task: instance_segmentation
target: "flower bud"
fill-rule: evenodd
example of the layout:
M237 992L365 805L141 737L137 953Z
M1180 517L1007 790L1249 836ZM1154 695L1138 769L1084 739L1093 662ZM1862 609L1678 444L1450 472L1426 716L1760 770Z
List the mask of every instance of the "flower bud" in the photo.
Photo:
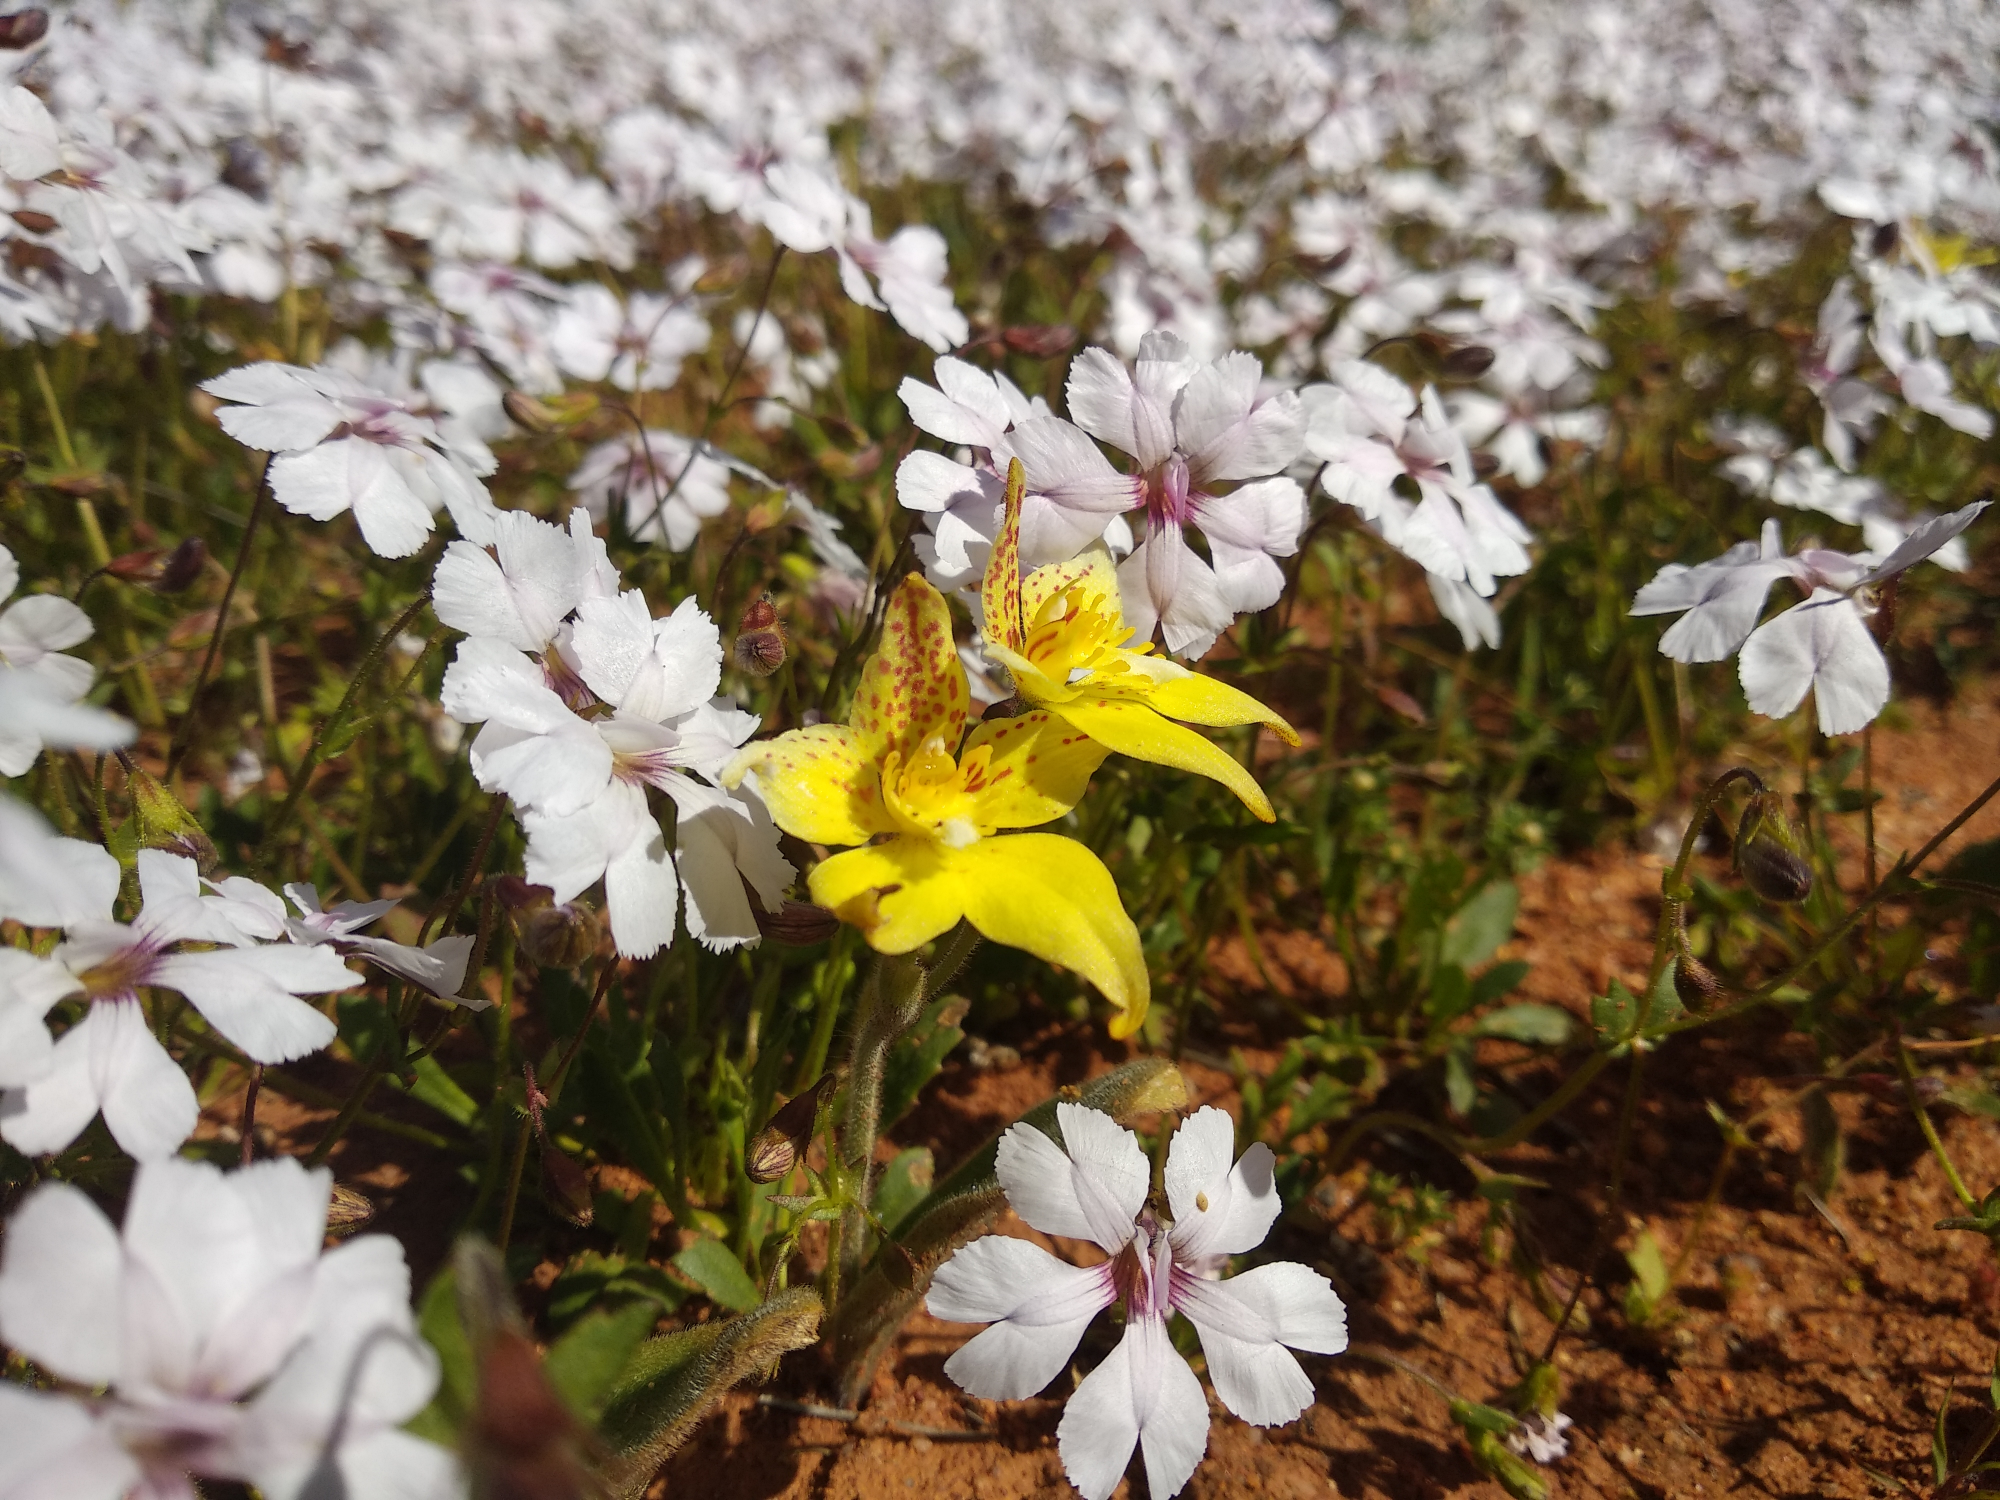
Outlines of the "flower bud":
M574 968L586 961L602 944L602 923L595 912L579 901L555 905L550 887L533 884L518 876L506 875L494 881L495 896L510 913L522 951L538 968Z
M198 537L189 537L169 552L158 549L144 549L120 555L105 565L104 571L123 581L142 584L161 594L182 592L195 581L207 559L206 544Z
M754 1183L778 1182L792 1170L812 1134L822 1097L836 1076L829 1071L807 1089L783 1105L745 1149L745 1173Z
M1717 975L1693 955L1683 941L1675 960L1673 981L1676 993L1684 1007L1693 1014L1705 1014L1723 1000L1727 993L1726 987Z
M126 776L138 830L139 847L162 850L193 860L202 875L211 875L220 859L212 840L175 797L134 762L129 754L123 751L116 752Z
M580 1227L588 1227L594 1219L594 1197L588 1174L580 1164L556 1147L544 1143L541 1154L541 1192L545 1204L565 1220Z
M787 657L787 642L784 628L770 596L767 592L741 615L733 646L733 656L738 667L749 675L761 678L770 676L782 666Z
M757 902L752 902L753 913L762 937L780 944L805 947L829 940L838 929L839 919L833 912L813 904L786 899L781 902L778 913L766 913Z
M1443 357L1440 364L1441 372L1447 377L1455 379L1474 379L1484 374L1495 363L1495 350L1481 345L1465 345L1452 350Z
M1785 811L1780 793L1761 789L1754 794L1744 812L1737 831L1735 857L1739 874L1755 893L1769 902L1789 904L1802 901L1812 892L1813 876L1800 836Z
M47 213L30 209L19 209L11 212L10 217L22 228L33 234L45 235L54 232L59 226L59 221Z
M1074 328L1065 324L1051 325L1022 325L1006 327L1001 334L1002 342L1011 350L1037 359L1052 359L1067 351L1076 342L1077 334Z
M41 40L48 30L49 16L44 9L32 8L0 17L0 50L22 50Z
M541 433L554 432L560 425L556 413L541 401L528 393L516 390L508 390L502 394L502 406L505 413L515 424L529 431Z

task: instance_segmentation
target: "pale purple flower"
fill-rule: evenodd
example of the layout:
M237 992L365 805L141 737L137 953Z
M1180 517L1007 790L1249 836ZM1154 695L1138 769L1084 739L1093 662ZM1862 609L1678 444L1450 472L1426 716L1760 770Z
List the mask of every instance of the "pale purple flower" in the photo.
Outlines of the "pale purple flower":
M1297 481L1278 473L1298 458L1304 431L1299 399L1295 394L1261 395L1262 366L1252 355L1236 350L1210 363L1197 362L1179 337L1158 332L1145 336L1132 371L1103 348L1086 348L1071 366L1065 391L1072 418L1085 432L1131 456L1137 471L1128 478L1132 507L1143 511L1143 535L1119 571L1125 618L1143 641L1158 629L1170 653L1195 657L1204 654L1236 616L1275 604L1285 583L1277 558L1292 555L1306 520L1305 496ZM1185 541L1188 529L1199 529L1208 542L1210 561L1204 561Z
M704 522L722 514L729 506L728 480L732 468L716 450L668 430L646 430L642 447L631 435L609 439L590 448L566 484L593 518L604 519L616 508L633 540L662 542L672 551L684 551L693 544Z
M1775 520L1766 522L1760 541L1738 543L1721 557L1693 567L1670 563L1634 597L1633 615L1682 614L1661 639L1661 653L1684 662L1718 661L1740 651L1739 675L1751 709L1770 718L1786 717L1813 691L1821 731L1828 735L1856 733L1877 717L1889 696L1889 667L1866 622L1875 612L1874 589L1946 546L1972 523L1990 502L1979 500L1951 514L1920 523L1886 556L1813 548L1785 555ZM1787 577L1797 584L1807 599L1761 625L1757 623L1772 584Z
M721 673L720 631L691 598L657 621L637 591L581 600L564 640L538 663L495 636L474 636L461 643L443 686L443 706L456 720L484 724L472 747L472 767L482 786L513 798L528 837L527 878L551 887L559 904L603 879L612 934L622 954L646 957L672 939L684 890L688 929L713 949L755 942L759 933L741 879L748 879L771 911L796 874L777 851L777 833L760 803L711 784L759 722L716 695ZM668 795L677 809L673 847L646 804L649 786ZM546 662L556 657L572 677L566 692L552 686ZM576 708L611 709L587 719Z
M433 513L447 507L460 533L475 542L491 541L495 507L466 459L448 447L435 422L414 413L407 402L384 394L330 366L307 369L268 362L238 368L204 383L203 390L238 405L219 408L217 418L224 430L247 447L274 454L267 476L273 495L288 510L325 521L351 510L365 542L378 555L395 559L417 552L433 529Z
M1319 482L1332 497L1358 510L1390 544L1447 581L1465 583L1483 599L1495 593L1497 578L1527 572L1529 531L1475 475L1464 435L1450 422L1435 391L1427 386L1420 397L1389 372L1359 360L1335 365L1331 383L1300 392L1307 414L1305 450L1324 465ZM1407 481L1419 498L1413 502L1398 492L1398 481Z
M711 332L708 321L681 299L670 299L647 293L635 293L623 301L603 285L591 281L574 288L566 305L556 314L550 333L550 350L558 366L567 374L584 381L606 381L625 391L667 390L677 382L684 358L708 347Z
M46 745L108 749L130 742L133 727L118 716L80 703L95 679L95 670L88 662L62 653L90 637L93 623L76 604L55 594L28 594L0 608L0 775L12 777L26 772ZM19 583L19 569L12 551L0 544L0 601L12 595Z
M1868 438L1878 418L1893 408L1892 400L1873 385L1852 375L1865 339L1869 317L1854 292L1851 278L1839 278L1819 309L1815 342L1801 368L1801 377L1822 405L1824 416L1822 442L1841 470L1852 468L1856 442Z
M1186 1485L1205 1452L1209 1413L1199 1382L1169 1341L1166 1320L1177 1311L1195 1325L1218 1398L1236 1415L1260 1427L1292 1421L1314 1402L1314 1388L1290 1349L1332 1354L1347 1347L1345 1307L1324 1278L1299 1263L1273 1262L1221 1281L1228 1259L1260 1245L1280 1212L1269 1146L1254 1144L1232 1166L1234 1126L1226 1112L1206 1107L1184 1121L1173 1138L1165 1171L1166 1220L1148 1205L1150 1170L1135 1136L1098 1111L1065 1102L1056 1106L1062 1146L1032 1125L1016 1124L1000 1140L996 1172L1014 1210L1029 1226L1047 1234L1094 1242L1110 1258L1095 1267L1075 1268L1025 1240L989 1235L961 1249L937 1271L926 1305L940 1319L991 1324L949 1358L945 1372L973 1394L998 1401L1033 1396L1066 1368L1090 1320L1117 1301L1125 1304L1125 1332L1117 1348L1074 1391L1059 1428L1060 1451L1068 1477L1088 1500L1106 1500L1122 1476L1136 1445L1143 1452L1151 1495L1166 1500Z
M212 1166L170 1157L138 1167L120 1232L77 1186L52 1182L35 1189L9 1223L0 1257L0 1339L53 1377L103 1394L83 1397L0 1382L0 1495L89 1500L195 1500L197 1479L247 1483L270 1500L314 1500L338 1494L397 1500L450 1500L464 1489L450 1452L398 1429L430 1400L439 1379L437 1356L415 1335L402 1247L391 1237L367 1234L322 1253L332 1177L279 1158L226 1175Z
M1520 1417L1517 1424L1505 1437L1506 1446L1517 1455L1529 1458L1537 1464L1546 1466L1567 1455L1570 1446L1564 1434L1573 1424L1572 1418L1561 1412L1545 1415L1538 1411L1532 1411Z
M72 849L64 871L98 898L90 912L63 911L64 939L47 958L0 948L0 1036L6 1047L0 1054L0 1138L27 1154L64 1150L99 1111L120 1147L141 1161L170 1154L192 1133L198 1112L194 1089L149 1026L138 992L147 987L180 992L217 1032L258 1063L285 1062L326 1046L335 1034L333 1022L298 996L347 990L360 982L333 950L259 941L283 933L284 909L276 896L243 878L204 883L191 860L149 849L136 856L143 907L131 927L112 920L118 865L108 852ZM85 1015L53 1043L40 1019L71 995L86 1001Z
M359 955L385 970L413 982L440 999L475 1010L489 1009L491 1002L481 996L467 998L459 994L475 939L469 935L445 936L419 948L385 939L358 935L361 928L374 924L400 903L392 899L369 902L344 902L323 910L316 888L308 883L290 883L283 890L300 915L284 917L284 930L293 942L308 945L329 944L337 953Z

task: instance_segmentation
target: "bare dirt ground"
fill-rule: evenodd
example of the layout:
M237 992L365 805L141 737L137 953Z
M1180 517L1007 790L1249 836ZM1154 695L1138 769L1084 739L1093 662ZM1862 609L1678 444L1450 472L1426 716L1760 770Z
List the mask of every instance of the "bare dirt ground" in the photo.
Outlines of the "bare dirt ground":
M2000 1322L2000 1279L1982 1239L1933 1229L1955 1202L1900 1096L1857 1086L1832 1094L1846 1134L1846 1170L1824 1212L1797 1191L1802 1132L1792 1099L1823 1065L1804 1038L1768 1015L1673 1039L1653 1052L1616 1234L1595 1236L1625 1073L1615 1065L1561 1118L1495 1166L1548 1184L1523 1196L1528 1232L1558 1290L1591 1268L1614 1293L1630 1278L1621 1253L1644 1227L1671 1263L1687 1251L1675 1312L1662 1326L1636 1333L1597 1290L1583 1299L1592 1324L1560 1346L1571 1451L1543 1475L1565 1495L1841 1497L1930 1492L1929 1436L1940 1402L1957 1389L1946 1427L1956 1453L1977 1441ZM688 1500L1067 1496L1055 1438L1065 1384L1034 1400L998 1406L964 1397L942 1374L943 1360L975 1329L913 1318L851 1424L786 1408L832 1400L825 1366L796 1356L765 1391L738 1391L671 1462L653 1493ZM1463 1167L1420 1140L1385 1134L1285 1215L1269 1247L1331 1275L1348 1301L1353 1339L1392 1352L1471 1398L1495 1400L1518 1378L1509 1345L1539 1351L1552 1329L1505 1235L1493 1243ZM1260 1432L1213 1405L1208 1459L1189 1486L1190 1496L1500 1497L1474 1466L1437 1395L1404 1373L1349 1357L1303 1357L1320 1399L1298 1424ZM1523 878L1516 940L1504 953L1533 965L1522 995L1582 1012L1612 978L1638 982L1650 952L1661 866L1657 854L1614 848L1550 862ZM1032 1004L985 1041L1018 1049L1018 1064L975 1068L963 1047L894 1134L896 1145L930 1145L942 1172L1027 1106L1130 1055L1089 1025L1055 1020ZM1920 843L2000 771L2000 684L1986 683L1944 711L1918 702L1874 740L1882 862ZM405 1142L364 1128L334 1153L335 1168L381 1206L376 1226L404 1237L420 1277L438 1262L467 1192L444 1172L413 1182ZM1369 1166L1430 1181L1466 1200L1419 1257L1392 1245L1361 1194ZM1334 1006L1346 972L1311 934L1271 932L1260 937L1273 983ZM1992 1120L1936 1109L1946 1143L1976 1193L2000 1181L2000 1131ZM1707 1100L1741 1120L1771 1109L1721 1181L1717 1204L1688 1247L1723 1149ZM1222 1014L1266 979L1226 942L1215 952L1208 984ZM329 1114L266 1095L263 1120L284 1141L310 1142ZM1197 1043L1185 1069L1199 1103L1237 1104L1230 1078ZM1531 1101L1560 1076L1548 1062L1526 1064L1509 1083ZM2000 836L1999 801L1956 836L1950 848ZM1084 1369L1110 1347L1103 1326L1084 1342ZM1212 1040L1260 1055L1250 1033ZM416 1122L423 1112L389 1101L383 1114ZM212 1128L226 1129L234 1104L226 1093ZM1146 1492L1136 1473L1117 1493L1134 1500ZM672 1253L674 1229L663 1223L656 1250ZM1842 880L1859 885L1858 844Z

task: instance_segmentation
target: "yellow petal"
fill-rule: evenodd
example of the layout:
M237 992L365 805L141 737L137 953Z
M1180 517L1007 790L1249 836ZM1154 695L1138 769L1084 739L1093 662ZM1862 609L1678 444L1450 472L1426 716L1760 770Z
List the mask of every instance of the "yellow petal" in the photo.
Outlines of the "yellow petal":
M1055 711L1073 726L1118 753L1210 777L1232 790L1257 817L1266 822L1274 821L1274 810L1253 777L1231 756L1195 732L1164 718L1140 701L1099 699L1063 705Z
M894 825L882 803L877 769L855 731L844 725L817 725L748 746L724 772L723 783L731 788L752 773L775 823L787 832L812 842L833 845L865 844L875 833L893 831Z
M948 608L942 596L920 574L907 575L887 603L878 650L864 667L849 718L871 760L879 764L889 750L900 750L906 762L915 757L927 739L941 734L949 750L956 747L963 733L970 698L963 668L957 657Z
M1019 696L1028 703L1051 704L1071 701L1080 695L1075 689L1048 676L1035 663L990 639L984 646L985 654L993 661L1006 669Z
M877 952L905 954L947 931L965 914L964 879L953 858L955 852L932 840L903 835L880 844L836 854L816 865L807 881L814 901L858 928Z
M981 606L984 619L983 631L989 640L1017 650L1025 640L1019 548L1021 515L1025 491L1024 469L1018 458L1010 459L1001 526L995 535L981 589Z
M966 848L947 852L947 861L958 875L965 917L989 940L1023 949L1078 973L1095 985L1122 1013L1110 1024L1113 1036L1127 1036L1137 1029L1149 1005L1149 981L1136 927L1123 908L1110 873L1095 854L1076 841L1054 834L1027 833L982 839Z
M975 821L984 828L1029 828L1066 815L1082 797L1092 774L1110 753L1108 748L1047 712L1035 711L1018 717L981 722L969 737L960 763L971 766L982 746L991 754L975 785L969 778L967 789L976 799Z
M1213 726L1232 726L1256 723L1268 726L1288 744L1295 747L1301 742L1295 730L1271 709L1249 695L1206 676L1177 668L1176 673L1153 679L1144 695L1146 703L1158 712L1176 720ZM1143 658L1147 667L1153 666L1152 658Z
M1024 620L1033 620L1050 598L1064 593L1073 587L1080 587L1086 596L1102 597L1099 613L1116 616L1122 624L1122 603L1114 560L1102 543L1093 543L1091 547L1074 559L1037 568L1021 584L1021 607Z

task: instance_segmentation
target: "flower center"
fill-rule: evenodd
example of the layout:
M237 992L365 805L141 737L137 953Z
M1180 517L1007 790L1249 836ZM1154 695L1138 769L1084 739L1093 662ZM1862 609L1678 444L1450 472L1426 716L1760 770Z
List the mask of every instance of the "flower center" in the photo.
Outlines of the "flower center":
M1130 670L1117 651L1122 638L1129 634L1114 601L1109 609L1101 595L1086 595L1080 586L1051 597L1042 605L1029 631L1023 654L1055 683L1070 684L1096 673L1121 673Z
M885 803L898 822L910 832L937 839L956 849L975 842L983 833L975 816L979 794L986 789L990 749L982 745L968 754L962 763L953 758L942 735L931 736L906 763L898 751L890 751L883 762L882 779Z
M90 1000L114 999L130 995L140 986L146 984L159 953L142 942L119 949L97 964L78 973L76 977Z

